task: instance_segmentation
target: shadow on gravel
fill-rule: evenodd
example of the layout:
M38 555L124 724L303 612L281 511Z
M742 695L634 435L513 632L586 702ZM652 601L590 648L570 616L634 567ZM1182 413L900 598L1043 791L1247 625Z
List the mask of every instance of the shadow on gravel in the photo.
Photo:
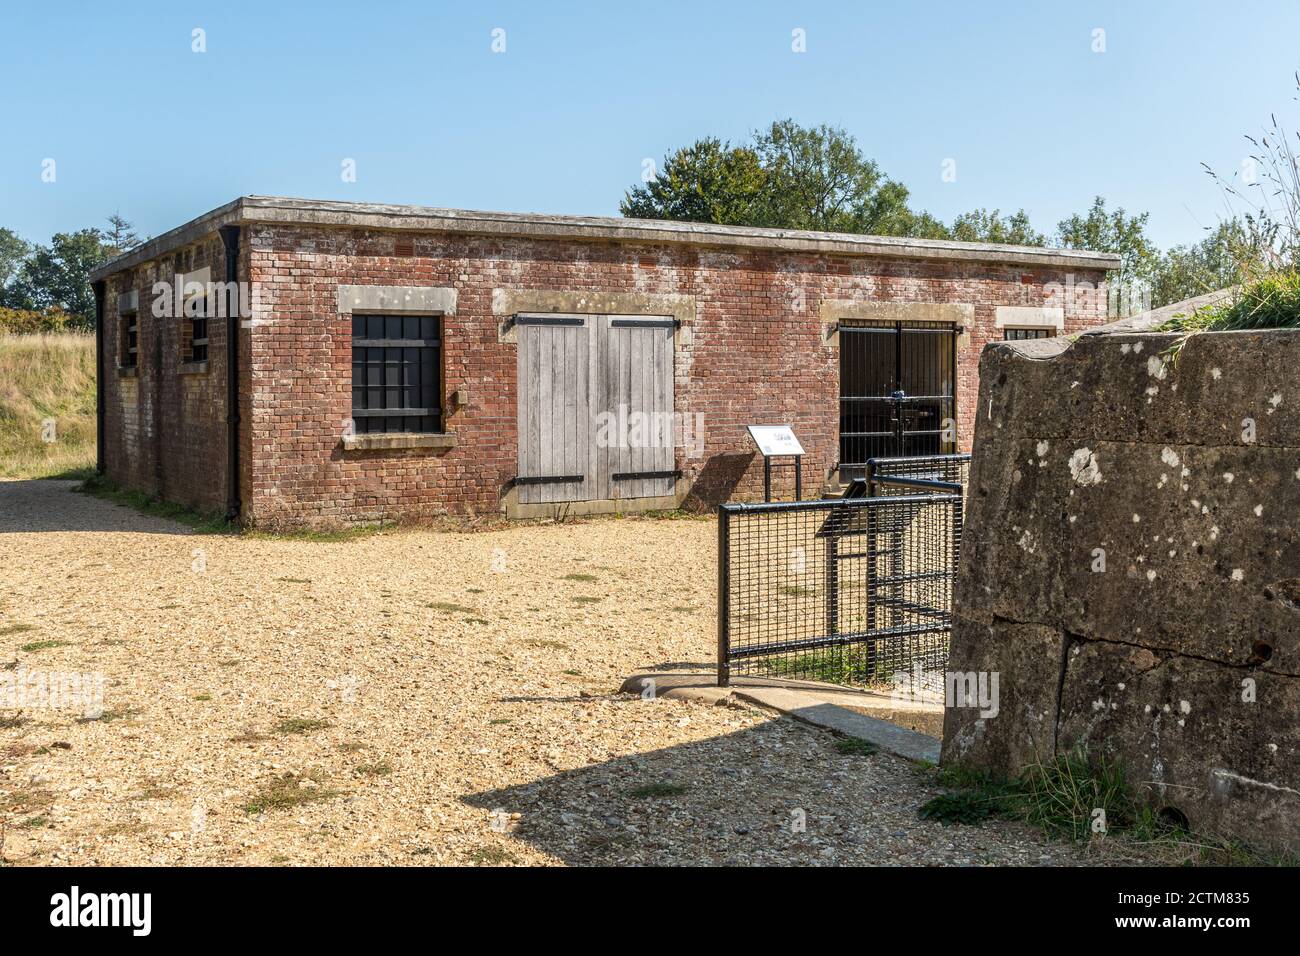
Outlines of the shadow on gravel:
M617 759L546 777L533 783L467 795L463 801L490 814L484 826L509 824L508 834L572 865L809 865L833 862L821 852L843 828L860 829L870 798L864 789L861 804L838 803L827 785L825 760L834 760L834 736L810 729L795 736L776 730L776 721L724 736ZM808 829L796 829L801 812Z
M103 532L187 535L195 533L184 525L137 511L93 496L73 492L79 481L52 479L0 480L0 533L83 532Z

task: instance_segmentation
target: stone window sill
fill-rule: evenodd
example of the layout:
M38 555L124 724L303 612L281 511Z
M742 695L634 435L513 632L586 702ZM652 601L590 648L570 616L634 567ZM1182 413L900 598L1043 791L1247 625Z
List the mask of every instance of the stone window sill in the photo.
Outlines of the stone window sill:
M343 447L345 451L425 449L444 450L456 447L456 435L448 433L370 433L343 437Z
M184 375L189 375L206 374L208 371L208 361L199 361L180 364L177 369L177 374Z
M119 377L126 378L133 378L138 377L138 367L132 366L119 366L118 371Z

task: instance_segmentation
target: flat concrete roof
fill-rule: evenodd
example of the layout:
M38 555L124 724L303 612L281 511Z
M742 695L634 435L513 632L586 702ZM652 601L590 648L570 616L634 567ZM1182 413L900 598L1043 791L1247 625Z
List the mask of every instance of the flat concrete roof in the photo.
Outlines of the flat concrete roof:
M659 220L486 212L415 206L257 196L243 196L157 237L91 272L94 281L158 257L201 238L228 224L282 224L468 235L489 237L669 244L832 255L997 263L1105 270L1117 269L1120 261L1117 255L1089 251L723 225Z

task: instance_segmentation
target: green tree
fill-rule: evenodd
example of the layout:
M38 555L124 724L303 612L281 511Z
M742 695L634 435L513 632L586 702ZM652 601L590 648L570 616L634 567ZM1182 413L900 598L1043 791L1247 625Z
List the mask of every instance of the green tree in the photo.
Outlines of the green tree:
M788 118L754 134L753 145L732 146L715 138L705 138L666 157L658 177L627 192L619 207L623 215L632 217L889 235L945 237L948 230L932 216L909 208L907 188L885 176L876 164L865 157L850 134L830 126L804 128Z
M115 213L107 218L108 227L103 233L104 242L115 256L130 251L138 246L144 241L134 231L133 224L119 214Z
M1152 285L1152 303L1157 307L1245 282L1268 271L1271 265L1271 251L1274 247L1276 226L1269 224L1262 225L1252 216L1248 214L1223 221L1198 243L1175 246L1162 255Z
M938 221L909 209L907 188L884 175L875 162L865 157L852 136L842 129L828 126L803 127L790 119L776 121L766 130L755 133L755 148L768 175L768 205L771 224L787 228L886 235L917 235L934 228Z
M628 191L620 204L620 211L626 217L702 222L739 225L764 225L767 175L754 150L746 147L733 147L715 138L706 138L666 156L662 169L655 178Z
M31 251L31 245L8 228L0 228L0 305L7 305L6 288L10 281L18 272Z
M1121 206L1110 212L1103 197L1097 196L1087 214L1083 216L1077 214L1058 223L1056 243L1065 248L1118 254L1121 260L1120 268L1108 276L1109 283L1149 285L1159 264L1159 251L1145 234L1149 213L1129 216Z
M11 307L40 310L58 309L73 315L78 325L87 329L94 326L94 299L89 280L89 272L113 257L113 249L104 242L104 236L98 229L88 228L72 233L56 233L49 246L39 245L23 263L8 290L7 298Z
M1033 229L1027 213L1022 209L1008 216L1002 216L997 208L990 212L982 207L957 216L949 230L950 238L961 241L994 243L1033 246L1043 246L1047 244L1047 237Z

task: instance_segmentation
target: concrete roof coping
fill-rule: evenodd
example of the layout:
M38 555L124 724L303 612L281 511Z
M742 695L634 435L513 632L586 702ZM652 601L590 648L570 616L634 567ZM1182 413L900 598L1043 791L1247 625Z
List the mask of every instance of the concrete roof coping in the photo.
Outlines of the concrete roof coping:
M492 237L678 244L784 252L1044 266L1102 270L1117 269L1120 261L1117 255L1087 251L939 240L610 217L502 213L397 205L245 195L145 243L91 272L94 281L169 253L173 249L195 241L227 224L279 224L459 234Z
M1194 297L1114 321L1105 325L1085 330L1084 335L1107 335L1151 332L1176 316L1183 315L1191 315L1203 308L1215 306L1235 295L1238 287L1232 286Z

